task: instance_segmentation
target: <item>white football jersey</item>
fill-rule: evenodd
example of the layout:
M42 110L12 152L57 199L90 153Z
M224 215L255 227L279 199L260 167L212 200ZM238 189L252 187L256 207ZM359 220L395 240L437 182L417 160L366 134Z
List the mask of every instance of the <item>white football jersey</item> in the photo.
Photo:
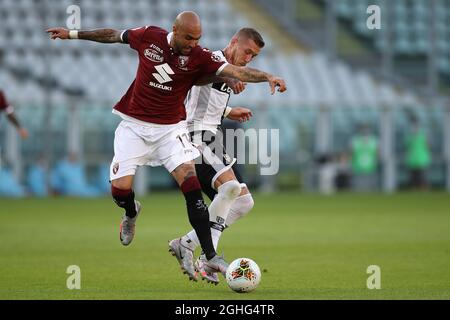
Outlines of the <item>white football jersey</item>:
M188 127L189 131L207 130L216 133L217 127L221 124L222 118L230 96L231 90L226 83L213 83L203 86L193 86L189 92L185 101ZM222 50L219 50L214 52L223 61L227 62Z

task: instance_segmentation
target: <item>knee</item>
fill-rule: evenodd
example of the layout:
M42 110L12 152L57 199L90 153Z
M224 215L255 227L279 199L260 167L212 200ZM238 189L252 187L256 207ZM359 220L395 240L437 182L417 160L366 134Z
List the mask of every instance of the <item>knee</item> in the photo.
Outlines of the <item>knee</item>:
M242 216L246 215L253 209L254 205L254 200L251 194L249 193L243 195L238 197L235 201L236 202L240 212Z
M238 197L241 192L241 186L239 182L235 180L231 180L226 182L220 186L218 188L218 193L223 195L231 199L234 199Z
M181 185L187 180L192 177L196 177L195 166L194 162L187 162L180 165L174 170L170 173L174 178L179 186L183 186Z
M116 189L125 190L130 190L132 187L133 180L129 177L123 177L111 181L111 187Z

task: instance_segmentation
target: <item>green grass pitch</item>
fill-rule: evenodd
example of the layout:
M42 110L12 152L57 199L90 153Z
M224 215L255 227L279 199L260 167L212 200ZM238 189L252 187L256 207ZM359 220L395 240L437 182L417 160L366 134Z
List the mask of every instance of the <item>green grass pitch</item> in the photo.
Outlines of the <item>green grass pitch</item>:
M249 215L225 231L219 246L219 253L223 251L228 261L241 257L253 258L263 271L261 284L256 291L246 294L238 294L231 291L223 279L216 287L201 281L193 284L181 273L175 259L167 252L167 241L190 230L181 193L154 193L142 199L143 211L138 221L136 238L128 248L120 244L118 235L121 212L109 198L91 199L58 198L50 199L0 200L0 299L250 299L254 300L269 299L450 299L450 196L445 193L404 193L393 195L373 195L342 194L330 197L292 193L267 195L254 194L256 206ZM78 265L81 270L81 290L69 290L66 286L67 275L66 270L69 265ZM369 275L366 268L375 264L381 268L381 289L368 289L366 285Z

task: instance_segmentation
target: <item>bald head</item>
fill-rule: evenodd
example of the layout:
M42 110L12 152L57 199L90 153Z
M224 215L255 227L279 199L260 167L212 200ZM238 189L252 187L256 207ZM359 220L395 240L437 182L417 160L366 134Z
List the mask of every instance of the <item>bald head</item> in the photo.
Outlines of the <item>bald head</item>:
M200 18L196 12L190 11L184 11L179 14L176 18L174 22L172 30L173 32L173 36L171 41L171 45L174 50L179 54L184 55L189 55L192 49L198 45L198 42L202 34L201 23Z
M177 16L174 22L174 27L185 29L183 28L193 29L200 28L201 30L201 23L200 18L197 13L196 13L192 11L183 11Z

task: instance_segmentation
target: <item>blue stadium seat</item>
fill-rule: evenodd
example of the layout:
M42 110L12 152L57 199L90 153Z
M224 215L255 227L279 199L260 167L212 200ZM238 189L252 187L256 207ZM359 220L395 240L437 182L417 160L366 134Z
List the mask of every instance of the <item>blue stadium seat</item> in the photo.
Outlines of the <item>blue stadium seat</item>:
M10 169L4 166L0 168L0 197L11 197L20 198L26 196L25 188L20 184L17 180L13 173Z

